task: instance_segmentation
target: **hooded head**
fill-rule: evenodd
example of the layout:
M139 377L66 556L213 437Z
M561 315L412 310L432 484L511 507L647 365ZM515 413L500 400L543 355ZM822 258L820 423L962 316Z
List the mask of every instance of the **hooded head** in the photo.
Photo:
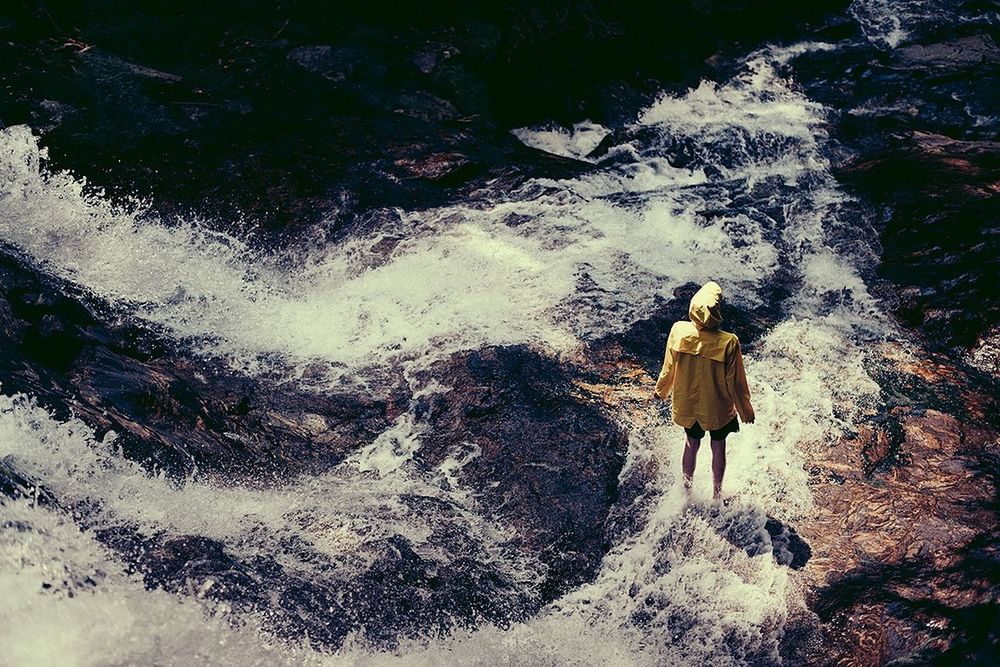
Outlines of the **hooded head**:
M722 299L722 291L720 286L713 281L709 281L692 297L689 308L689 317L698 329L713 329L719 326L723 320L721 311Z

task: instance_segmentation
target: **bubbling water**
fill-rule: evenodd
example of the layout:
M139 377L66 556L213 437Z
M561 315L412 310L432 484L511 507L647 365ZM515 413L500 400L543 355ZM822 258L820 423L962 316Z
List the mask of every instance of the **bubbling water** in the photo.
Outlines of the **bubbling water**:
M9 128L0 134L0 236L48 271L74 282L203 354L218 357L248 373L264 373L273 358L299 371L318 359L338 369L329 382L399 363L406 373L462 349L526 342L553 354L576 350L589 340L628 329L684 284L721 278L731 301L760 306L779 279L793 293L778 306L784 319L747 350L747 366L759 418L731 440L727 486L741 491L726 505L713 507L703 495L710 482L704 462L696 474L694 499L686 499L676 476L679 437L652 405L642 424L631 424L625 478L651 461L661 462L659 475L646 483L639 525L613 545L594 580L556 600L534 618L502 629L487 625L441 638L404 640L395 651L376 651L354 637L333 658L340 664L735 664L776 662L785 623L804 608L795 574L772 558L764 523L769 516L792 522L808 514L812 503L802 464L803 451L828 443L879 397L862 364L865 345L887 329L861 275L871 257L865 229L842 218L852 203L838 189L823 153L825 112L779 75L778 68L812 44L752 53L742 74L723 84L704 83L684 96L661 96L588 173L574 179L530 181L515 192L463 205L400 213L400 228L363 234L297 259L265 255L198 222L168 223L107 202L69 174L46 171L43 153L28 128ZM427 539L439 521L450 521L476 545L476 557L495 564L526 590L537 580L538 563L504 549L510 529L485 521L477 511L474 492L458 484L460 467L477 454L473 447L427 473L413 465L425 427L412 411L330 473L262 490L151 478L76 421L59 423L22 396L0 400L0 453L69 503L88 503L94 513L82 533L57 511L0 499L3 525L27 525L4 532L3 618L35 618L41 631L0 642L0 651L32 661L38 637L62 621L74 629L72 649L90 664L135 660L168 662L193 655L250 663L322 661L330 657L266 638L252 617L230 612L201 625L196 593L183 599L144 589L94 542L91 530L127 524L149 534L162 530L212 537L245 556L271 554L284 567L311 577L324 574L282 548L284 536L302 540L335 567L351 573L370 539L401 534L424 556L446 562L452 553ZM91 592L72 600L36 591L43 570L62 567L77 573L103 570ZM516 133L527 144L581 157L601 131L588 124L563 137L549 128ZM432 496L450 508L444 515L415 512L400 499L413 494ZM147 610L153 628L138 630L129 620ZM15 563L18 548L46 554ZM115 626L88 637L91 624ZM450 391L430 379L424 391Z

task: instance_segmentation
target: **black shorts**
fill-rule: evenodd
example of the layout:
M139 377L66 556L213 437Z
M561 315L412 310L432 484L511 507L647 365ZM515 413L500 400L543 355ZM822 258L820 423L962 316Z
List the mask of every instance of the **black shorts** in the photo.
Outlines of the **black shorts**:
M724 440L727 435L739 431L739 425L738 418L734 417L730 422L718 429L709 430L711 440ZM688 437L699 440L705 435L705 431L696 420L691 426L684 429Z

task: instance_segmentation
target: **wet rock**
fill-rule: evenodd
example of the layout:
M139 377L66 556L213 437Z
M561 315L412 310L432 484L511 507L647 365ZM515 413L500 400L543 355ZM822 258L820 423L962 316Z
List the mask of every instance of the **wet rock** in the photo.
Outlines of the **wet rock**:
M63 419L71 413L86 420L101 437L110 430L117 434L116 445L129 457L182 478L195 471L230 481L279 479L298 472L328 468L385 429L402 409L402 398L375 400L355 390L322 395L285 389L237 375L210 361L197 363L169 349L150 332L122 322L111 323L99 314L100 304L87 304L85 297L66 284L41 275L9 257L0 259L0 326L7 334L0 343L0 360L5 392L27 392Z
M424 91L417 91L412 93L404 93L399 96L394 111L427 122L437 122L453 120L458 117L458 111L452 103Z
M695 506L688 510L696 513L712 524L722 537L734 546L744 551L751 556L770 554L778 564L795 569L801 569L806 565L812 555L812 550L809 545L798 533L794 527L752 507L729 507L720 511L716 508L709 509ZM726 505L733 505L728 500Z
M472 163L467 156L457 153L446 153L442 154L433 154L416 158L402 158L395 161L394 165L402 171L407 177L424 179L432 181L439 181L448 177L454 177L457 173L470 167Z
M317 45L315 46L300 46L289 51L287 58L306 70L323 78L335 83L343 82L351 76L363 58L363 54L360 50L350 47L335 48L328 45Z
M866 474L870 476L879 470L884 470L894 464L901 463L904 455L901 447L905 437L898 421L889 419L873 427L864 425L859 428L859 439L862 443L861 452L864 461L863 468Z
M98 537L145 577L146 584L237 609L264 612L279 633L336 647L352 631L376 645L391 646L402 637L488 622L503 625L525 618L565 590L592 577L608 547L604 525L617 497L617 481L627 443L620 426L574 387L572 369L527 348L493 348L460 354L427 372L452 390L418 399L415 412L428 427L416 463L431 471L453 456L463 460L455 480L472 491L484 518L515 529L505 548L542 565L543 580L533 587L513 580L461 527L446 519L450 510L421 497L401 498L417 515L446 517L432 526L429 542L444 558L430 558L401 536L365 543L357 555L371 564L360 570L334 561L301 541L281 546L318 570L311 578L288 572L272 560L240 557L223 541L199 535L144 534L128 526L94 525ZM377 400L362 395L301 392L234 375L210 362L183 358L148 331L126 324L109 324L96 305L71 288L7 258L0 261L0 326L10 334L0 345L0 361L5 391L28 391L61 417L72 413L102 432L114 429L119 452L152 468L205 482L267 484L330 469L360 445L370 443L408 406L409 394ZM5 495L57 501L7 464L0 466L0 484ZM23 340L41 331L67 337L72 353L25 357ZM85 529L95 509L84 504L72 511Z
M843 148L837 152L838 177L873 206L869 215L879 227L883 252L879 275L900 288L882 295L905 324L925 334L925 344L938 347L972 346L981 332L1000 322L1000 307L990 286L996 282L996 221L998 217L996 132L1000 128L995 110L1000 102L1000 49L990 31L972 17L978 12L964 3L910 34L913 42L885 53L858 39L828 52L807 54L794 63L795 74L813 97L840 111L833 130Z
M860 649L885 661L893 659L948 663L962 655L984 655L997 650L997 633L971 618L978 613L994 619L992 592L999 572L996 555L997 426L996 397L984 391L980 381L939 356L927 355L918 363L902 363L896 372L914 379L897 383L897 391L908 397L874 418L874 427L860 427L857 437L824 450L814 461L818 469L811 481L817 512L798 528L814 552L803 570L816 581L810 604L823 621L824 645L831 651L822 664L856 660ZM971 397L969 402L941 400L962 391ZM953 406L954 415L927 407L928 403ZM871 465L888 451L890 464Z
M771 539L772 547L772 552L776 561L780 564L789 566L793 569L800 569L805 566L812 554L812 550L806 542L798 534L794 528L772 517L768 517L764 527Z
M844 173L854 184L875 198L891 202L895 215L884 225L882 234L885 248L879 273L904 288L893 296L896 311L906 324L920 329L935 344L972 345L982 331L1000 322L1000 302L989 287L1000 278L996 262L991 260L999 251L996 221L1000 212L997 195L1000 190L1000 144L989 141L964 141L933 133L915 132L892 149L851 165ZM940 233L945 226L949 234Z
M484 622L506 625L537 609L537 603L528 596L518 593L515 585L499 573L473 559L457 558L446 564L437 563L421 558L404 538L397 536L380 544L381 555L371 568L344 585L343 605L354 625L362 629L366 639L377 646L393 646L400 639L426 633L444 633L462 626L469 627Z
M54 100L41 100L38 104L36 109L32 113L33 125L40 133L48 133L60 125L64 120L72 115L77 110L71 105Z
M960 38L953 41L926 45L914 44L894 50L891 56L896 67L914 68L942 68L959 69L977 65L992 63L996 64L1000 63L1000 48L989 35L982 34Z
M56 506L57 502L55 496L41 484L18 471L11 462L6 459L0 459L0 494L14 500L24 499L41 506Z
M658 375L663 362L663 352L670 329L675 322L688 319L688 310L691 297L701 287L693 282L674 290L673 298L660 303L649 316L636 322L621 334L614 334L592 343L590 347L596 366L605 368L607 373L613 375L617 373L623 356L640 364L654 378ZM749 310L736 303L727 302L724 306L724 321L722 328L737 334L744 350L752 350L754 342L778 319L778 299L774 298L771 304ZM782 289L779 282L768 287L776 293Z
M524 618L539 608L537 599L520 592L512 581L492 567L467 556L442 562L419 556L408 541L400 535L364 545L360 560L369 563L363 567L337 562L303 544L290 545L313 569L311 574L287 571L271 557L239 558L221 541L198 536L163 534L147 536L125 528L97 530L99 539L122 555L142 576L146 586L200 599L208 605L261 614L272 631L291 638L305 637L319 645L336 650L350 633L377 648L391 648L404 638L448 633L458 627L472 627L485 622L503 626Z
M291 7L253 3L232 7L202 6L153 12L120 11L101 2L78 6L25 3L8 12L0 29L0 119L7 124L27 123L48 130L45 139L56 169L69 168L115 197L148 199L161 215L199 216L222 227L239 218L274 243L316 224L344 228L371 207L438 205L453 198L456 185L473 188L511 166L546 177L549 164L509 150L508 129L551 121L571 124L584 118L624 124L665 85L683 88L705 73L704 59L716 52L742 53L761 41L795 35L801 25L822 24L845 0L826 0L806 6L781 0L758 4L687 0L667 5L644 3L623 14L618 3L602 0L578 6L543 6L523 1L499 5L478 0L459 6L434 1L410 12L386 2L323 3L310 0ZM429 145L428 154L462 153L487 166L482 170L451 170L453 178L379 185L384 165L411 158L404 146L417 143ZM467 133L460 146L445 137L457 123ZM53 99L73 112L44 108ZM336 193L349 192L347 208Z
M617 478L625 457L626 437L621 428L598 408L577 395L566 369L555 361L521 346L505 348L491 348L457 355L431 369L428 375L449 388L446 392L429 396L418 404L418 413L431 427L418 454L424 465L436 467L471 445L476 451L461 465L460 482L474 492L478 504L487 517L516 528L515 547L535 555L549 568L541 590L545 601L592 577L607 547L603 533L604 522L617 497Z
M453 46L445 44L430 44L425 48L421 49L413 58L413 63L420 73L425 75L430 74L437 68L439 64L461 53L461 51Z

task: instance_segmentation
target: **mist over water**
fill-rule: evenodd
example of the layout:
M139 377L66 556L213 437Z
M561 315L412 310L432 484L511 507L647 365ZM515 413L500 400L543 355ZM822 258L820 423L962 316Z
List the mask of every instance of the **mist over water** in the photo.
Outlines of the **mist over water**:
M726 486L738 493L725 507L711 507L708 464L703 453L692 502L686 502L678 480L681 435L651 402L641 423L630 423L625 477L650 460L661 461L659 476L650 483L639 527L611 547L595 580L559 598L535 617L512 627L457 630L449 637L404 641L395 652L377 651L354 637L335 655L275 638L262 619L209 604L197 590L176 596L146 588L95 539L93 530L126 526L143 534L171 531L220 539L243 556L269 555L305 577L360 570L379 538L404 534L422 555L446 563L458 547L427 539L445 522L466 536L460 548L498 567L529 594L537 584L539 563L508 551L509 527L489 523L476 511L475 490L456 485L456 472L475 452L458 455L428 474L411 465L426 427L412 410L330 473L263 490L152 478L77 421L59 422L22 396L0 398L0 457L38 479L66 505L91 508L79 525L63 510L0 499L0 626L18 630L0 639L0 661L15 664L205 663L210 664L736 664L774 662L787 621L805 612L795 572L773 559L766 516L792 522L808 513L812 502L801 463L804 449L825 446L878 398L879 390L863 367L864 349L887 329L862 277L873 257L869 232L833 179L824 153L824 108L801 95L779 70L795 52L832 46L805 44L751 54L742 73L724 84L703 83L683 96L662 96L639 116L590 173L569 180L533 180L512 193L482 193L465 205L399 213L401 224L303 253L266 254L199 221L162 221L102 199L69 174L49 172L30 128L16 127L0 131L0 237L46 271L71 281L192 350L250 374L279 373L290 383L317 362L329 369L317 391L399 367L405 376L453 353L487 345L527 343L550 354L576 352L589 340L628 329L688 282L720 281L730 302L751 308L771 300L776 281L792 289L777 307L783 318L747 351L747 370L759 419L731 439ZM522 142L565 155L586 158L607 131L588 122L568 131L519 129ZM412 494L436 498L450 511L415 509L404 502ZM289 538L305 544L315 560L282 550ZM666 155L685 155L685 166L672 166ZM39 578L53 581L53 588L38 590ZM449 391L431 383L414 390Z

